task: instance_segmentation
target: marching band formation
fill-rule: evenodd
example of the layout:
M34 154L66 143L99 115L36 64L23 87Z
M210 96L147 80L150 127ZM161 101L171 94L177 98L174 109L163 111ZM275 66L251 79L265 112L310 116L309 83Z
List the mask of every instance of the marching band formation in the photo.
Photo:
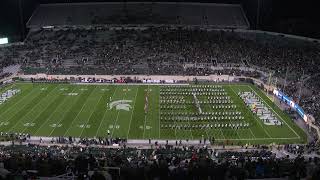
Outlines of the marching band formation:
M271 112L271 110L267 107L265 105L257 95L253 92L239 92L238 94L253 113L255 113L262 122L267 125L283 125L283 122L279 120L275 114Z
M180 86L162 86L160 90L160 114L161 128L166 129L204 129L231 128L236 129L249 127L250 125L245 119L241 111L237 111L237 107L231 98L221 85L202 85ZM198 111L198 107L203 110Z

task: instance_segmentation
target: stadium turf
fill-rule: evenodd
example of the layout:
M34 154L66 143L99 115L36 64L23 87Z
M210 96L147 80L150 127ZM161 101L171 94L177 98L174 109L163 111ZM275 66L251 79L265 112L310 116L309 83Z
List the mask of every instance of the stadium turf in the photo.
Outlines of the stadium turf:
M183 109L162 109L161 106L165 106L169 104L160 103L160 98L166 98L164 94L160 95L160 89L171 88L167 86L151 85L130 85L126 84L118 85L97 85L87 84L83 85L69 84L47 84L17 83L0 89L1 95L11 89L19 89L22 91L15 95L0 105L0 132L29 133L34 136L63 136L86 137L105 137L109 129L111 137L118 137L132 139L181 139L198 140L202 138L211 139L213 136L217 142L261 144L280 143L306 143L306 136L304 132L292 122L288 115L283 112L261 91L254 86L247 84L220 84L236 107L233 111L239 111L244 118L243 122L251 124L246 128L187 128L165 128L164 125L173 125L178 126L191 125L202 125L220 123L234 123L229 119L220 121L216 120L192 121L165 121L160 117L165 113L173 113L173 117L176 112L192 113L196 113L197 109L191 102L193 101L192 96L188 95L181 95L187 101L191 103ZM244 103L237 93L237 92L254 92L271 111L283 122L282 126L265 125ZM230 111L225 109L212 109L211 106L206 105L202 106L203 112L219 112ZM207 96L199 96L199 100L205 100ZM193 87L197 89L201 89L201 84ZM192 88L189 86L180 86L183 88ZM175 90L180 87L174 86ZM214 84L210 86L215 86L218 84Z

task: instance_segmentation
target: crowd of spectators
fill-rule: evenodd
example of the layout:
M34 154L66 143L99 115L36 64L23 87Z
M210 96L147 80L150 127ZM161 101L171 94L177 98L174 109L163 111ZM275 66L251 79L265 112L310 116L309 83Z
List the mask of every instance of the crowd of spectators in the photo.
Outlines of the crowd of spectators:
M33 145L30 144L27 146L14 145L10 146L0 146L0 179L12 179L15 177L22 177L26 179L33 177L49 177L58 176L64 174L74 175L79 179L236 179L259 178L281 178L288 177L292 179L306 178L313 179L318 179L320 172L320 166L318 158L305 158L300 154L295 158L289 158L289 156L277 157L271 151L261 149L241 151L215 151L204 147L182 146L178 147L168 146L158 146L155 148L142 148L142 149L123 147L108 148L67 146Z
M25 42L25 50L16 52L17 55L21 55L20 62L26 65L26 73L31 72L36 68L35 73L41 71L54 74L148 74L176 75L179 74L195 75L218 74L220 72L214 71L209 67L224 63L239 64L243 66L255 65L254 66L271 70L277 75L284 75L288 65L290 68L289 72L294 72L296 77L300 77L303 71L307 74L316 73L319 55L316 48L304 47L283 47L275 45L262 45L250 40L243 39L234 34L221 31L213 31L151 28L139 30L127 29L89 29L46 30L32 31ZM189 67L184 65L192 64L197 66ZM311 61L306 65L304 61Z

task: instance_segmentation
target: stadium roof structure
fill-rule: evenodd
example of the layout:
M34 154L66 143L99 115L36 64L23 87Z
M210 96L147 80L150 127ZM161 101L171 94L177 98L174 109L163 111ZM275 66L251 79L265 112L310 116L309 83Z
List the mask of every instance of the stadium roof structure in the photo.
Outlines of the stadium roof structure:
M214 28L249 29L249 23L240 4L220 4L198 3L190 3L148 2L114 2L112 3L86 3L52 4L40 4L27 23L27 28L36 28L50 26L66 26L85 25L89 26L96 25L142 25L146 26L151 25L170 25L193 26L204 26Z

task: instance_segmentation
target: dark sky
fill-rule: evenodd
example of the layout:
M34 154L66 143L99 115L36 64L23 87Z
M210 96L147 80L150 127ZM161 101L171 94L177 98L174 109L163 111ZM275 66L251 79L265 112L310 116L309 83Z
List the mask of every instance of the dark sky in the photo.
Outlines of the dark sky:
M315 4L316 1L309 0L305 1L275 0L213 0L209 1L201 1L199 2L214 3L238 3L242 4L253 29L256 28L265 30L295 34L311 37L320 38L320 21L317 17L320 6ZM26 23L38 3L61 3L84 2L89 2L86 0L0 0L0 36L8 36L18 38L22 35L22 29L21 25ZM19 1L20 1L23 13L23 21L22 23L19 14ZM179 2L196 2L194 1L189 1L175 0ZM106 0L94 0L100 2ZM135 0L136 3L139 0ZM123 0L118 2L124 2Z

